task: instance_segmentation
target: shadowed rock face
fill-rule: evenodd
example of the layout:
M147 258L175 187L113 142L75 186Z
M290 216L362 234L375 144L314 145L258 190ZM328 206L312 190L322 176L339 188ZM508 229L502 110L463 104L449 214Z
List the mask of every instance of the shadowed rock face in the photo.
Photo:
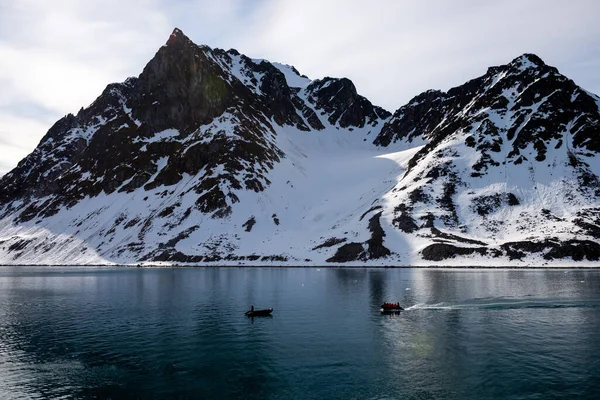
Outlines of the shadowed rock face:
M380 146L388 146L391 142L402 141L411 142L422 137L424 133L431 131L440 123L444 115L440 110L444 99L447 97L445 93L438 91L431 90L421 94L413 99L405 106L396 111L390 121L386 123L379 134L375 139L374 144Z
M147 124L150 131L157 132L170 128L174 128L184 132L190 131L220 115L229 107L233 105L235 97L243 92L242 88L227 82L226 72L212 59L212 49L195 45L177 28L171 35L165 46L161 47L154 57L146 66L138 79L136 90L129 103L137 118Z
M380 191L344 201L357 202L355 213L338 220L355 225L348 229L328 225L305 249L323 256L322 261L347 262L394 259L402 249L392 241L415 236L422 244L421 259L434 262L460 257L481 256L519 260L527 254L539 254L548 260L563 258L597 260L598 250L600 180L594 158L600 149L600 101L529 53L447 92L426 91L392 114L359 95L351 80L332 78L311 81L290 67L249 58L239 53L195 45L177 28L137 78L109 85L89 107L64 117L52 126L35 150L0 180L0 222L9 221L8 228L23 226L25 231L0 240L0 253L5 249L17 259L32 249L37 254L65 251L76 237L95 241L93 251L104 256L149 261L197 262L290 260L284 249L272 248L268 253L234 253L241 240L272 231L275 236L289 228L284 208L269 210L283 196L264 193L283 159L304 175L304 171L295 161L311 158L288 138L288 129L298 136L348 134L336 142L341 152L358 142L370 152L377 149L390 153L422 145L399 177L384 176L381 181L392 183L384 201ZM259 213L250 213L226 234L210 235L200 243L194 238L211 223L228 225L234 210L255 193L261 194L257 210L269 217L267 228ZM564 214L531 204L539 185L563 183L557 195L570 209ZM29 230L58 214L72 237L60 243L60 231L31 238ZM507 215L518 214L518 232L531 232L527 240L500 239ZM108 195L125 204L105 221L98 217L113 205L99 200ZM131 216L127 199L135 199L147 212ZM563 241L551 237L553 223L563 224ZM90 203L87 215L69 215L69 210ZM523 176L531 177L527 185L513 183ZM537 174L545 167L552 173Z
M328 121L333 125L339 124L339 126L344 128L351 127L363 127L367 125L375 126L380 120L389 118L391 114L380 107L375 106L363 96L359 96L354 85L348 78L337 79L328 77L321 80L316 80L312 82L308 88L309 98L318 110L324 110L328 115Z

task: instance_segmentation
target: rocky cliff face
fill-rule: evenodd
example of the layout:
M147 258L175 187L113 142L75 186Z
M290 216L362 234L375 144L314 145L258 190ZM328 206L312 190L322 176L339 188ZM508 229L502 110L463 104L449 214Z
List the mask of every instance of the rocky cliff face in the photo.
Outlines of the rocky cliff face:
M392 114L361 97L350 80L329 78L312 81L290 66L251 59L236 52L195 45L177 28L138 77L108 86L92 105L58 121L29 156L0 180L0 263L18 263L257 262L302 263L344 262L384 264L550 262L600 258L597 240L600 230L599 180L600 116L598 97L587 92L533 55L524 55L503 66L490 68L486 74L446 93L428 90Z

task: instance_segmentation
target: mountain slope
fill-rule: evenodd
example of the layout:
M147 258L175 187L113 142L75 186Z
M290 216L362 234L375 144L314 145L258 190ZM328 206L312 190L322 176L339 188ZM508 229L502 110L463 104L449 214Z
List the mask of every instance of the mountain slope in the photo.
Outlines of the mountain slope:
M394 142L427 143L410 162L406 173L387 198L395 207L389 216L397 228L435 242L424 248L421 254L425 260L437 261L471 253L519 259L532 252L541 254L545 259L569 257L596 260L600 254L596 241L599 231L598 197L600 193L598 153L600 142L599 98L586 92L533 55L523 55L505 66L490 68L486 74L446 93L430 91L417 97L394 114L374 142L382 147Z
M349 79L326 78L312 81L290 66L249 58L236 52L195 45L177 28L138 77L110 85L91 106L58 121L29 156L0 180L0 264L201 263L256 263L321 264L328 262L381 265L466 264L498 265L549 262L564 264L574 260L596 261L600 256L597 240L600 230L599 179L600 101L533 55L525 55L504 66L490 68L486 74L446 93L428 90L392 114L361 97Z
M207 256L216 259L225 257L233 239L219 239L218 229L205 229L213 225L246 230L241 226L252 216L244 214L239 225L231 224L232 214L241 197L263 192L271 183L274 165L293 158L285 154L301 151L285 136L309 133L314 134L316 148L336 141L362 143L369 134L374 137L389 114L358 95L350 80L329 78L312 82L291 67L248 58L233 50L227 52L193 44L180 30L175 31L138 78L131 78L122 84L111 84L90 107L57 122L33 152L0 181L0 217L7 262L70 262L72 254L50 254L65 241L86 255L77 258L76 263L88 257L94 262L125 262L162 259L199 260ZM202 245L198 253L184 256L174 245L193 234L199 237ZM303 162L289 168L302 174ZM224 251L212 252L214 243L222 244ZM253 256L253 251L239 257Z

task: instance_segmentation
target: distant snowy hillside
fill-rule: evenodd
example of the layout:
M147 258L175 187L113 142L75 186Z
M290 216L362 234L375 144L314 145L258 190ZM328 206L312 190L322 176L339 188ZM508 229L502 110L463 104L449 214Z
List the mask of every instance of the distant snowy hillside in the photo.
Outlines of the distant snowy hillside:
M426 91L392 114L361 97L350 80L331 78L310 80L291 66L249 58L236 52L195 45L177 28L138 77L108 86L92 105L58 121L29 156L0 180L0 264L119 264L156 263L321 265L328 262L358 265L564 265L577 261L583 266L600 259L600 180L600 99L580 88L533 55L524 55L504 66L490 68L485 75L447 92Z

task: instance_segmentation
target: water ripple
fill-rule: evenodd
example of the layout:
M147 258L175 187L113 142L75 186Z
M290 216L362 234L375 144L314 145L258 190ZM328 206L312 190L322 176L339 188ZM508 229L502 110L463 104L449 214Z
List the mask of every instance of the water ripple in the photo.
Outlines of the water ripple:
M42 269L0 270L0 399L47 398L121 398L300 399L344 398L385 399L467 399L599 398L600 302L598 295L600 273L571 274L538 272L497 274L400 270L286 269L79 270L49 271ZM252 319L243 316L249 305L274 308L273 317ZM408 310L394 315L381 315L379 305L384 301L400 301Z

